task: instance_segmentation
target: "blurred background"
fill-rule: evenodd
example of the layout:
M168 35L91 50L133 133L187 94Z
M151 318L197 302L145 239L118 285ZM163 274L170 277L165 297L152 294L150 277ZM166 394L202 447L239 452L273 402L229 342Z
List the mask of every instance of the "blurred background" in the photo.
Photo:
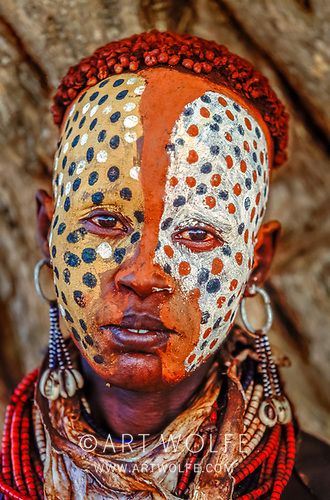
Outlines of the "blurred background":
M0 8L0 293L0 423L10 392L23 374L38 365L45 350L48 328L47 307L36 295L33 284L33 266L40 257L35 232L35 193L38 187L49 188L57 132L52 122L49 110L52 94L69 66L109 41L154 28L191 33L227 45L230 50L250 60L266 75L291 114L289 162L274 174L267 217L281 220L283 232L267 289L271 292L275 316L272 334L272 343L291 359L291 367L283 369L282 374L302 427L330 440L330 168L329 164L330 106L330 1L321 0L187 0L1 0Z

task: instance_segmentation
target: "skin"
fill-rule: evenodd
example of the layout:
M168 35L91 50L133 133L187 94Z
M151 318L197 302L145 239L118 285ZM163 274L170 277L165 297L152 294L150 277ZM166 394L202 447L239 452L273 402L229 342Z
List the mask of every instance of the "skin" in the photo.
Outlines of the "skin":
M70 333L81 355L86 386L97 417L119 435L125 432L133 434L157 432L178 414L202 382L213 358L233 323L240 299L249 283L256 280L252 261L258 262L257 283L262 282L271 260L264 247L273 248L278 225L263 231L261 224L268 193L268 167L266 157L271 154L268 131L256 111L246 109L237 96L224 96L222 87L200 77L167 69L153 69L134 75L113 76L104 86L90 89L69 109L63 124L60 146L55 159L54 200L44 192L38 192L39 236L43 252L51 257L63 328ZM263 161L259 176L255 173L254 182L246 187L245 178L253 173L253 163L241 169L241 160L228 159L232 144L244 143L233 129L231 139L219 139L225 128L216 129L219 162L209 150L209 128L213 114L223 116L222 127L238 120L249 119L245 133ZM243 211L244 199L252 192L258 201L248 215ZM212 162L212 172L200 173L201 166L194 153L205 156L203 164ZM200 268L209 270L211 285L202 286L199 280ZM202 180L209 185L208 198L201 196L194 187ZM245 216L248 231L237 237L237 229ZM234 118L232 104L240 102L240 115ZM175 201L183 193L186 199L184 208ZM258 127L258 137L249 136L250 128ZM176 140L186 138L185 146L176 147ZM127 329L149 330L144 333L135 333ZM218 196L220 188L231 194ZM168 219L173 219L171 227L165 227ZM194 115L186 111L194 107Z

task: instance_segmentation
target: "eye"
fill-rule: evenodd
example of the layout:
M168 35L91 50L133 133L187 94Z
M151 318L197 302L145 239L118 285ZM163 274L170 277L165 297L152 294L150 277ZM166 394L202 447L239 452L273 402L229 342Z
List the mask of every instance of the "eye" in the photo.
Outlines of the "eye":
M195 227L191 228L186 228L176 232L172 237L172 240L188 247L191 251L196 252L201 252L213 250L215 248L224 244L224 242L220 236L221 235L216 234L215 230L207 227Z
M128 220L120 214L114 213L104 210L95 210L89 214L81 220L87 230L92 233L110 237L119 237L132 232L132 228Z

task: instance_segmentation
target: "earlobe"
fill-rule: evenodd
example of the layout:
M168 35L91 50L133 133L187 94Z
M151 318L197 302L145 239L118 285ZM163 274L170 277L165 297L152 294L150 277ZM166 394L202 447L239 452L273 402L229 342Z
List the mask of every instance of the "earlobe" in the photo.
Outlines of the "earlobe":
M270 222L263 224L260 228L258 233L254 251L254 263L249 280L246 287L245 295L249 296L249 291L248 291L252 284L262 286L265 281L270 269L275 252L282 225L277 221L270 221Z
M37 210L37 235L40 248L43 255L48 258L50 257L49 252L48 239L51 222L54 210L54 202L52 197L48 195L46 191L42 190L38 190L36 194Z

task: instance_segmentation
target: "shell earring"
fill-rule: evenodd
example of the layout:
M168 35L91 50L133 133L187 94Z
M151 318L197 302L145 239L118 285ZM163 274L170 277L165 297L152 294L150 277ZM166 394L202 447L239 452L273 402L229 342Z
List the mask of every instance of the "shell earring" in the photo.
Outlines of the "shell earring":
M262 298L265 306L266 314L266 321L263 327L258 330L253 327L248 319L246 308L246 297L243 297L240 304L240 312L243 324L248 332L252 335L255 340L255 345L260 364L262 379L264 398L260 406L259 413L260 420L267 426L272 427L277 423L286 424L290 422L292 418L290 403L283 393L281 386L277 367L274 361L268 336L268 332L271 328L273 316L270 297L266 291L262 288L252 285L249 289L250 296L256 296L258 293Z
M39 388L42 395L50 400L55 400L60 397L67 398L72 397L77 391L83 387L84 381L80 372L73 367L69 352L65 343L59 324L59 314L57 301L48 299L41 289L40 282L40 274L43 267L46 266L50 267L50 263L48 259L42 259L36 263L34 271L34 280L35 288L39 296L49 304L49 317L50 323L48 349L48 367L41 376L39 384Z

